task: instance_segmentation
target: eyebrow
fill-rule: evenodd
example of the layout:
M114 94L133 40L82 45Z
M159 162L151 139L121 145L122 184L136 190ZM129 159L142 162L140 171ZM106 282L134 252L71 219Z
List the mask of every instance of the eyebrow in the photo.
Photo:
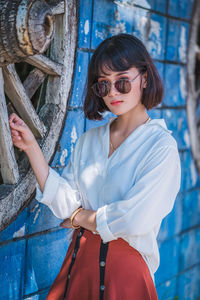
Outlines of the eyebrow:
M123 71L125 72L120 72L116 74L117 76L121 75L126 74L129 72L127 71ZM100 76L99 77L99 78L103 78L107 77L102 75Z

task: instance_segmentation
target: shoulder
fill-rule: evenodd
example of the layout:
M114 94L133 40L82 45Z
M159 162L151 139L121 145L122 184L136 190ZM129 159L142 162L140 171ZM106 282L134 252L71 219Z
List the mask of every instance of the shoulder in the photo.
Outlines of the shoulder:
M151 140L152 148L167 148L172 147L176 149L178 149L177 141L176 140L173 136L172 134L173 132L167 128L166 124L164 119L153 119L148 125L146 129L147 138L148 138Z
M141 164L142 164L145 169L148 166L160 166L161 168L165 165L169 172L172 164L180 169L180 158L176 139L172 135L172 131L168 129L164 120L165 119L153 119L149 124L146 129L146 136L145 143L148 144L148 150L145 154Z

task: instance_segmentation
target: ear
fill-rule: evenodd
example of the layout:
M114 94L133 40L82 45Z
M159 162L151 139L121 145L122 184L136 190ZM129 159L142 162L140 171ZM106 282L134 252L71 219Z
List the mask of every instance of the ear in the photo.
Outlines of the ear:
M147 87L147 72L145 72L142 76L142 87L145 88Z

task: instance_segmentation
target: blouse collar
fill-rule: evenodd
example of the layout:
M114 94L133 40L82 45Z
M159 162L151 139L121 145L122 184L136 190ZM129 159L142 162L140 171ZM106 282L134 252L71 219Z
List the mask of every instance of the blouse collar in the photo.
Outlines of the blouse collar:
M159 118L161 119L152 119L148 122L149 123L143 124L147 126L156 125L163 128L164 129L171 134L172 134L172 131L168 129L165 121L163 118ZM116 117L111 116L108 118L109 120L107 125L111 125L110 124Z

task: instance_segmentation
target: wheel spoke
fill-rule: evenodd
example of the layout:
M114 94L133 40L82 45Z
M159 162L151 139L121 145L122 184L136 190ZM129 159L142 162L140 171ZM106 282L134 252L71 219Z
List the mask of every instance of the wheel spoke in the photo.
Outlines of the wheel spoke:
M4 84L3 79L2 70L0 67L0 157L1 173L4 183L9 184L13 184L17 183L19 176L18 168L15 157L14 152L9 126L7 109L6 105L6 101L4 93Z
M53 13L53 15L64 14L64 1L62 0L63 1L59 1L56 5L54 4L55 5L50 5L51 9Z
M197 101L200 95L200 87L196 92L196 99Z
M195 48L198 59L200 59L200 48L197 44L196 47L197 48Z
M28 96L27 95L23 85L20 80L16 71L14 65L11 64L6 67L3 68L3 73L5 80L5 91L6 93L16 110L20 115L32 131L35 136L40 138L44 136L46 129L44 125L40 120Z
M44 80L46 76L47 75L40 70L36 68L32 71L31 71L26 79L23 83L23 85L25 89L27 96L31 99L32 97L35 93Z
M26 62L36 67L42 71L50 75L54 75L60 76L62 73L62 69L63 65L55 62L48 58L44 55L34 55L36 56L31 56L26 59Z

